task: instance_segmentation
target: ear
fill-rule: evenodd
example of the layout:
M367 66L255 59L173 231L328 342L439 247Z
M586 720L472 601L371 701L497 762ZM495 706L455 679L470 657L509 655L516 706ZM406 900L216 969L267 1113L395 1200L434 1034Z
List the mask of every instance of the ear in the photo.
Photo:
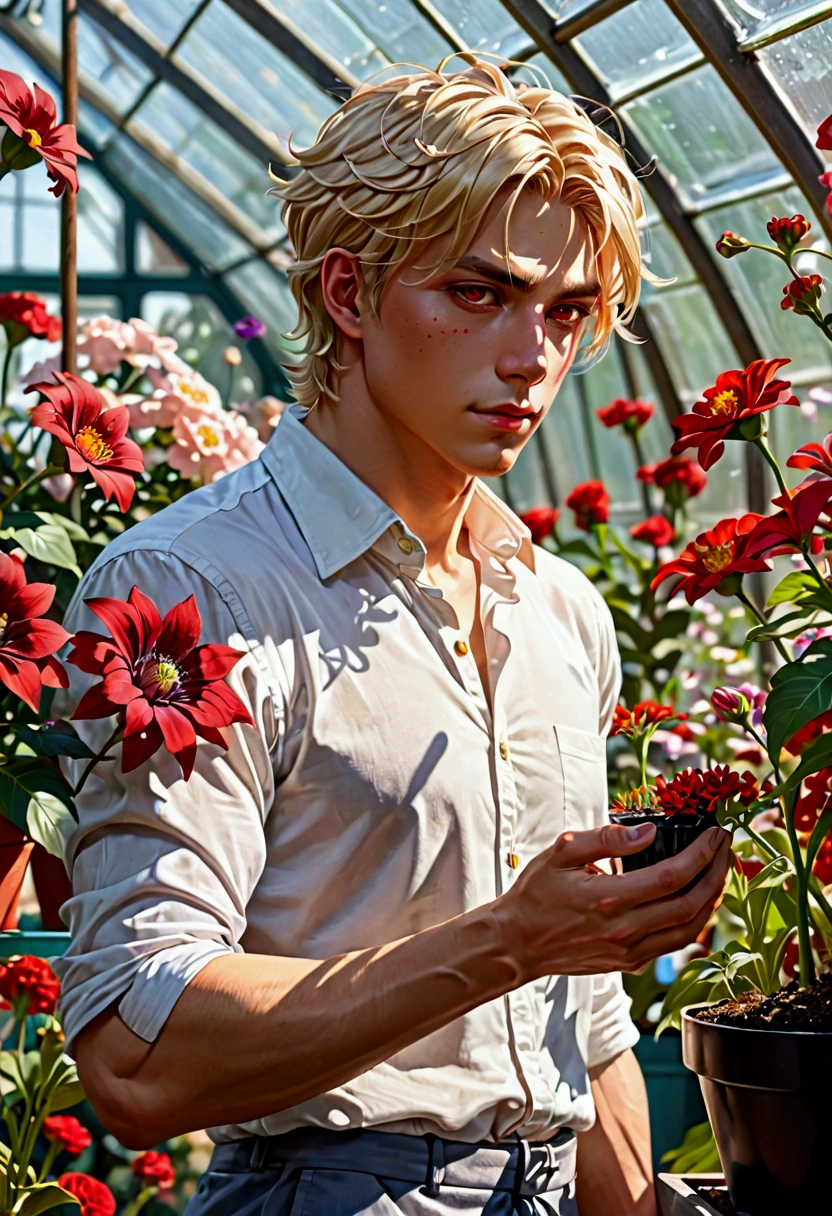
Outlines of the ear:
M327 252L321 266L320 279L323 303L330 317L346 337L361 340L362 330L358 299L364 285L359 261L356 255L342 248L336 247Z

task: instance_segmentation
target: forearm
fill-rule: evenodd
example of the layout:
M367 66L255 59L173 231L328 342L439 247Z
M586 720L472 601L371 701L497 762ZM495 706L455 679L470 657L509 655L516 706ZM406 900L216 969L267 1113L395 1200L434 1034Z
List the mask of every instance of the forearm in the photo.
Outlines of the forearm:
M632 1051L626 1051L609 1063L590 1073L597 1116L594 1127L578 1137L577 1199L580 1216L658 1216L651 1160L649 1117L646 1090L640 1068Z
M133 1034L112 1009L79 1036L76 1052L80 1076L104 1121L125 1144L143 1147L191 1129L252 1120L289 1107L344 1083L478 1005L515 987L522 979L505 948L496 918L489 905L400 941L323 961L240 954L212 959L186 987L157 1039L150 1044Z

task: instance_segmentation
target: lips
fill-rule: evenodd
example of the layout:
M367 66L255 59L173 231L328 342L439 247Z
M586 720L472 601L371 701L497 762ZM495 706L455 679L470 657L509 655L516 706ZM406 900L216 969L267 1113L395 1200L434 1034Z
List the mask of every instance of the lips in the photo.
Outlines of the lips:
M534 418L537 412L529 406L522 406L512 403L504 403L491 407L470 407L472 413L498 415L514 418Z

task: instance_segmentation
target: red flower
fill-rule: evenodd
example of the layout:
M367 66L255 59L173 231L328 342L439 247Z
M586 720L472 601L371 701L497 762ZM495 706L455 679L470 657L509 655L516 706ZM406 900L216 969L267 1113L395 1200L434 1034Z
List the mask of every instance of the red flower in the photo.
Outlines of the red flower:
M71 637L63 628L52 620L40 619L52 604L56 587L45 583L27 584L23 564L18 558L0 552L0 682L37 712L42 686L66 688L68 684L66 673L53 654Z
M685 814L716 814L720 803L738 798L747 806L772 789L771 784L767 782L761 787L752 773L746 771L742 775L732 770L725 764L708 770L690 769L676 774L669 783L661 774L656 778L656 796L660 807L666 815Z
M8 129L2 145L2 155L6 168L16 170L25 169L41 158L46 162L49 178L56 184L49 189L57 197L61 195L67 183L76 194L78 189L76 169L78 155L92 159L77 143L75 128L69 124L57 125L55 102L51 96L35 84L31 90L22 78L11 72L0 70L0 124L4 124Z
M589 531L592 524L607 523L609 516L610 498L601 480L595 479L575 487L566 500L566 505L576 513L576 526L585 531Z
M652 700L634 704L632 711L619 704L615 707L610 735L624 734L631 736L638 735L655 724L671 719L678 720L687 718L687 714L679 713L671 706L664 706Z
M801 214L796 214L790 218L786 217L779 218L775 217L767 224L767 233L783 253L790 255L810 230L812 224Z
M799 469L807 469L821 474L826 477L832 477L832 433L824 439L822 446L815 443L804 443L787 461L787 466Z
M707 476L696 462L686 457L671 457L654 465L643 466L637 470L637 478L649 484L654 484L664 491L668 502L675 506L680 506L687 500L700 494L707 483Z
M632 728L632 716L629 710L624 706L617 704L614 710L613 719L610 731L610 736L616 736L620 734L627 734Z
M86 1174L78 1172L69 1172L60 1176L58 1182L61 1187L75 1197L80 1205L80 1216L115 1216L116 1202L114 1195L105 1184Z
M817 132L816 147L822 150L832 150L832 113L819 126Z
M539 544L552 533L559 517L559 510L554 507L541 506L532 509L519 517L521 521L530 531L534 542Z
M717 252L722 256L726 258L731 258L739 254L743 253L750 248L750 243L746 238L737 235L729 231L722 233L715 246Z
M832 730L832 710L825 712L813 719L792 736L783 746L793 757L799 755L806 746L816 738L828 730Z
M640 540L659 548L670 544L675 536L675 531L670 521L663 515L656 514L630 527L630 532L634 539Z
M18 1020L35 1013L53 1014L61 991L59 981L46 961L31 955L10 957L5 963L0 963L0 995L13 1009Z
M685 814L697 815L702 812L701 797L702 780L700 771L689 769L678 773L668 783L661 773L656 777L656 795L660 808L666 815Z
M822 843L814 861L812 869L824 888L832 883L832 834L828 834Z
M801 794L796 803L794 813L794 823L797 831L808 834L812 832L821 813L826 810L832 795L832 768L827 767L807 777L802 785ZM789 745L788 750L792 750Z
M799 551L806 538L812 533L822 514L826 513L832 496L832 478L823 478L818 480L808 480L792 491L779 495L772 500L773 504L783 508L771 517L763 517L755 527L748 539L746 550L751 558L769 557Z
M661 566L650 585L654 591L662 581L674 574L683 576L675 591L683 590L687 601L691 604L714 589L718 590L726 579L740 579L745 573L772 569L770 563L760 558L752 558L748 552L748 542L755 525L766 517L750 513L738 519L723 520L688 544L678 558Z
M761 431L762 419L758 416L780 404L799 405L797 398L790 394L790 381L773 379L780 368L790 359L755 360L743 370L730 370L718 376L716 384L704 392L703 399L694 404L692 412L680 416L672 424L678 435L670 451L676 456L689 447L696 448L699 464L707 471L724 453L724 441L729 438L755 438Z
M149 1151L141 1154L133 1160L132 1165L133 1174L147 1184L156 1186L161 1190L168 1190L174 1186L176 1179L176 1173L169 1155L156 1151Z
M818 177L819 182L826 188L832 192L832 171L828 171ZM832 214L832 193L830 193L827 198L826 203L827 208Z
M104 494L105 499L115 497L121 511L128 511L135 489L132 473L140 473L145 468L142 453L138 445L126 435L129 425L129 410L124 405L108 409L106 398L82 378L68 373L54 372L57 384L38 383L25 391L38 391L49 400L32 408L31 417L33 424L57 436L67 452L69 470L73 475L89 472Z
M194 766L197 735L227 750L227 744L219 729L238 722L255 725L241 700L222 680L245 653L224 644L197 645L201 630L201 618L193 595L172 607L163 620L153 602L133 586L127 601L101 597L84 601L111 632L112 637L81 630L73 638L74 648L66 660L86 672L103 676L104 680L86 691L73 715L74 719L99 718L117 714L124 727L122 771L131 772L164 745L177 759L187 780Z
M73 1156L79 1156L92 1142L92 1135L80 1122L76 1117L56 1115L45 1119L43 1125L43 1133L47 1141L61 1143L63 1150Z
M0 325L5 329L9 346L16 346L30 336L43 338L49 342L56 342L62 337L62 323L60 318L48 314L46 303L36 292L16 292L0 293Z
M622 398L617 398L609 406L596 410L598 417L605 427L610 428L621 424L628 433L635 433L653 416L654 408L652 404L638 399L633 400Z
M813 312L819 301L823 290L823 281L820 275L816 274L796 277L783 288L783 298L781 302L781 309L786 310L793 308L796 313L803 315Z

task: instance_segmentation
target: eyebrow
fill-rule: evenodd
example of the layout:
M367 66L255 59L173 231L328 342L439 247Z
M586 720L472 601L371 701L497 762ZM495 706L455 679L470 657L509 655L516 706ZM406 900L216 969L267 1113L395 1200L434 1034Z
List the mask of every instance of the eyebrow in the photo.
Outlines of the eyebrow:
M543 278L542 274L527 276L511 272L507 269L472 254L461 256L454 266L454 270L470 270L495 283L517 289L524 293L529 293L535 289ZM597 296L600 291L600 285L596 280L571 282L567 279L562 285L560 296Z

